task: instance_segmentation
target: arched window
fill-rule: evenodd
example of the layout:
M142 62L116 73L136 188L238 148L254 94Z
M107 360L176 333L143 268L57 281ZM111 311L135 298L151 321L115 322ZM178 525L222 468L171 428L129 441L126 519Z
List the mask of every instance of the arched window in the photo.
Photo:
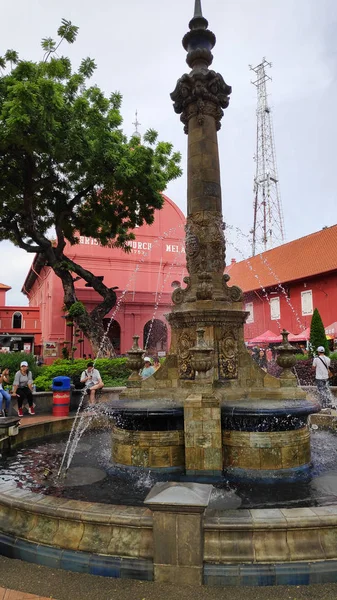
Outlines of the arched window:
M106 332L108 327L109 327L109 329L107 335L110 340L117 355L121 354L120 353L121 339L121 329L119 323L115 320L113 320L111 324L110 321L112 320L108 318L104 318L106 319L103 319L103 325ZM110 328L109 326L110 323Z
M167 327L165 323L158 319L153 320L149 321L145 324L143 332L143 348L145 348L147 353L152 354L156 354L159 352L167 352Z
M16 312L13 314L12 321L12 328L15 329L21 329L22 327L22 315L20 312Z

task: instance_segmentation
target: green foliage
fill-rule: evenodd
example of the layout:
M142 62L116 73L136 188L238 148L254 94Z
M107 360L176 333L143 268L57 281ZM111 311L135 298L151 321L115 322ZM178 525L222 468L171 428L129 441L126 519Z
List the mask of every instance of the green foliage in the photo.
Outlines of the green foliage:
M310 355L316 354L317 348L318 346L322 346L325 348L325 352L329 357L329 343L326 337L324 326L321 317L317 308L315 308L313 314L311 322L310 333Z
M85 313L86 310L84 305L82 302L78 301L73 303L68 312L70 318L74 319L75 318Z
M295 355L298 362L299 361L303 361L308 360L308 354L299 353Z
M145 134L143 145L135 143L135 139L128 140L121 129L122 118L120 113L121 95L117 92L107 97L97 85L86 85L97 66L91 58L83 59L77 71L73 70L69 59L56 53L63 40L73 44L79 29L69 21L63 20L58 32L60 39L58 43L50 37L42 39L42 47L45 53L43 60L38 63L20 59L14 50L7 51L0 67L10 62L14 68L0 77L0 191L3 204L0 223L0 239L9 239L27 250L42 252L49 248L48 233L51 226L57 225L58 242L63 243L63 237L71 244L78 243L78 233L97 238L104 245L126 247L126 242L134 237L131 230L144 223L152 223L155 209L161 208L163 202L161 194L168 182L181 174L179 153L174 152L171 143L157 142L157 133L151 129Z
M42 40L43 59L38 62L19 60L15 50L8 50L0 62L0 241L9 240L26 251L40 254L61 280L64 286L66 310L74 302L77 306L72 316L85 335L95 344L97 340L97 322L85 311L74 314L79 307L72 272L84 279L104 299L95 311L101 310L102 320L116 302L116 296L102 283L102 279L87 271L63 254L67 243L73 245L79 243L79 235L95 237L103 246L118 247L130 252L128 242L135 238L133 230L144 223L152 224L155 210L163 206L162 192L170 181L181 175L180 154L173 150L172 144L158 141L157 133L151 129L145 134L141 145L138 138L127 139L121 128L122 118L120 110L122 97L119 92L106 95L98 86L88 84L97 66L91 57L83 58L78 69L74 70L68 57L60 56L58 50L63 41L72 44L76 39L79 28L64 18L58 30L58 41L48 36ZM56 232L56 241L49 240L51 228Z
M87 367L88 360L80 359L76 359L72 361L68 360L58 359L51 365L45 365L39 369L40 375L36 377L35 382L38 391L50 391L52 383L52 379L57 376L68 376L71 378L75 376L79 376ZM119 358L117 359L99 359L95 361L95 366L99 371L106 387L115 386L124 386L131 372L126 366L127 358Z
M14 377L15 373L19 370L21 361L27 361L29 365L29 369L32 373L34 379L41 371L41 367L37 366L33 355L22 352L17 353L5 353L0 355L0 369L9 368L10 372L10 380L12 384Z
M62 351L61 349L63 359L67 360L68 358L69 360L69 350L66 346L62 348Z

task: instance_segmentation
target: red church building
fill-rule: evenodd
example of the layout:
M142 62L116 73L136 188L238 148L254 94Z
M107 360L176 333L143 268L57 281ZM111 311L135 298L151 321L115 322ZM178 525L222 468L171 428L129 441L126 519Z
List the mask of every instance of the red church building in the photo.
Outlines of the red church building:
M312 234L280 246L240 262L233 261L225 270L231 277L230 284L238 285L244 291L245 309L249 314L245 327L245 338L247 342L268 330L276 334L283 328L296 335L301 333L310 326L314 308L318 309L327 333L337 321L337 224ZM334 334L337 338L337 328Z
M41 335L40 310L38 306L34 307L20 306L6 306L6 294L11 288L4 284L0 283L0 353L22 351L39 355L41 352Z
M169 343L169 333L164 315L168 312L171 304L171 295L174 287L181 283L186 274L185 265L184 232L185 218L182 212L168 197L164 196L165 201L162 210L156 211L154 223L150 226L145 224L135 230L136 239L130 243L131 252L127 253L120 249L103 247L94 238L81 236L77 245L67 247L66 252L70 258L98 276L103 276L105 285L109 287L118 286L117 295L117 304L104 319L106 327L111 320L108 334L118 354L124 354L132 347L132 336L136 334L140 336L140 344L148 349L148 353L165 353ZM63 308L63 291L61 281L39 256L36 256L25 281L22 291L28 296L30 307L40 308L44 359L50 359L60 356L64 341L73 342L72 328L67 325ZM89 311L102 299L92 288L86 287L82 279L75 283L78 300L83 302ZM88 356L93 352L89 343L85 338L84 342L76 343L77 350L74 357Z

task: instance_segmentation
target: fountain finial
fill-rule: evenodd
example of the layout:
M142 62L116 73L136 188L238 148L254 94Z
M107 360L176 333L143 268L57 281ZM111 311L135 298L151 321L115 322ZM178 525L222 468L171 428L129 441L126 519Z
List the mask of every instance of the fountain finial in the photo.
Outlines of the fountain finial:
M182 41L183 47L188 53L186 62L192 69L199 60L208 66L212 63L213 57L211 51L216 42L215 36L208 28L208 21L202 16L201 0L195 0L194 16L189 23L190 32L186 33Z
M192 19L189 24L189 28L192 30L201 28L202 29L207 29L208 25L208 21L203 17L202 12L201 4L201 0L195 0L195 4L194 15Z

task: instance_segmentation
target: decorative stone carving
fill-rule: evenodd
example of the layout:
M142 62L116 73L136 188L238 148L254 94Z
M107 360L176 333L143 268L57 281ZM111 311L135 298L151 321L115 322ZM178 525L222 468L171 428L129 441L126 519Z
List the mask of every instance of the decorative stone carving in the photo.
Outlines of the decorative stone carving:
M144 352L138 345L139 336L134 334L133 339L133 345L131 349L127 353L128 358L127 362L127 366L132 372L128 380L135 381L141 380L141 375L140 377L139 372L143 365L143 361L142 357Z
M179 305L183 303L186 299L186 295L190 289L190 278L185 276L183 280L186 285L186 288L177 287L173 292L171 298L172 296L172 301L175 305Z
M174 103L174 109L176 113L181 114L180 120L185 124L184 132L188 134L188 122L191 117L196 116L199 124L203 125L206 114L215 118L217 130L221 127L220 122L224 114L222 109L228 108L229 100L229 96L232 90L225 82L221 75L212 70L203 70L199 69L188 74L184 74L178 81L175 90L171 94L171 98Z
M295 379L295 376L291 369L293 368L296 363L296 355L297 349L289 343L288 338L289 332L283 329L281 333L283 340L282 344L276 347L278 353L276 361L279 366L283 368L283 373L279 376L283 379Z
M221 213L215 213L208 211L202 211L204 212L194 213L187 218L186 231L186 249L187 267L190 274L198 274L201 272L215 272L222 273L225 266L225 241L223 231L223 226Z
M192 355L191 364L193 369L198 372L199 378L203 378L208 371L212 368L213 362L212 358L213 350L210 346L209 347L204 339L204 335L205 331L203 328L199 328L196 330L197 336L197 342L194 347L190 349L190 354Z
M205 300L212 299L213 295L213 292L212 277L209 273L205 272L198 275L199 282L200 282L197 287L197 289L196 296L198 300Z
M195 371L192 366L191 357L192 359L191 349L195 344L195 336L193 331L189 330L184 330L181 334L178 339L177 346L178 364L179 374L180 379L189 380L193 380L195 377Z
M219 380L226 380L237 379L238 375L238 350L237 337L233 329L225 331L219 342L218 348Z
M242 301L243 297L243 294L241 289L237 286L232 286L228 289L230 290L230 295L231 299L233 302L237 302Z

